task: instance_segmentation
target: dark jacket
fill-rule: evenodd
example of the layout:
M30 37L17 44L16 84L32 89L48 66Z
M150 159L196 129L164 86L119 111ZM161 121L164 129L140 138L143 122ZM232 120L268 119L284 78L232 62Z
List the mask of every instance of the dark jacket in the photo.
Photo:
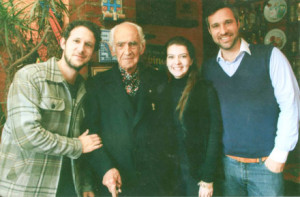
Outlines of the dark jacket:
M164 187L161 180L164 175L159 173L165 172L160 167L166 167L167 164L163 165L157 161L163 157L164 151L164 141L168 140L167 133L160 132L157 126L157 111L159 98L157 97L160 87L164 80L155 70L139 68L140 74L141 84L135 99L130 99L126 93L121 78L120 72L116 64L111 70L98 74L87 83L87 97L85 108L86 112L85 127L90 129L90 133L97 133L102 139L103 143L103 147L89 154L88 159L102 181L103 176L110 168L117 168L121 175L123 185L122 188L122 195L164 195L163 191Z
M189 165L191 176L198 181L202 180L206 182L213 182L218 160L221 160L221 150L222 144L221 140L222 130L222 125L219 102L215 91L211 84L206 81L198 80L191 91L183 113L182 124L181 123L182 129L185 133L184 143L190 165ZM174 130L175 128L173 116L174 111L172 109L172 100L171 96L172 94L171 85L169 84L166 88L163 94L165 106L164 115L165 121L170 123L169 129Z

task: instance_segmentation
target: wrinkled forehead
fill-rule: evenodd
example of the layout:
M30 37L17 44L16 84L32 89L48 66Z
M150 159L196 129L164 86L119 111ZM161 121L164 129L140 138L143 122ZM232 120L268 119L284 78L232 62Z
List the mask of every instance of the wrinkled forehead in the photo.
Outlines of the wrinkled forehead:
M135 42L140 43L140 40L138 32L136 28L136 27L133 26L129 24L121 24L115 31L114 37L114 41L115 43L124 42Z

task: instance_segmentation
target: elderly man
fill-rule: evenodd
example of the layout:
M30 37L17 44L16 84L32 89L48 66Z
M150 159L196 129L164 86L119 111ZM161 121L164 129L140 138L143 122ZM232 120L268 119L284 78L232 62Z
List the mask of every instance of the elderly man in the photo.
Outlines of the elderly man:
M87 65L91 59L93 52L98 49L100 31L97 25L88 21L74 21L68 25L60 42L60 46L63 50L62 58L59 60L53 57L46 62L26 66L15 74L14 80L9 90L7 107L8 115L4 128L0 148L0 196L6 197L13 196L41 196L45 197L64 196L94 196L92 189L92 180L82 161L78 159L82 154L90 152L101 147L101 140L96 134L88 135L88 131L80 135L80 129L84 114L82 106L86 91L83 80L78 73L80 69Z
M166 189L166 185L162 184L162 179L168 177L163 174L168 172L172 167L168 163L170 155L165 147L168 142L172 142L172 136L165 132L160 131L157 127L157 121L159 105L157 95L160 86L164 79L154 70L143 65L138 64L140 57L145 52L145 41L142 28L133 23L125 22L116 26L111 30L110 37L110 44L112 53L117 56L118 63L110 70L96 75L88 84L88 98L86 108L89 112L86 117L86 126L92 133L96 132L101 136L104 146L97 151L90 154L89 160L101 177L103 177L103 183L114 196L120 191L122 185L122 195L137 195L141 196L150 195L163 195L162 190ZM165 137L170 137L167 141Z

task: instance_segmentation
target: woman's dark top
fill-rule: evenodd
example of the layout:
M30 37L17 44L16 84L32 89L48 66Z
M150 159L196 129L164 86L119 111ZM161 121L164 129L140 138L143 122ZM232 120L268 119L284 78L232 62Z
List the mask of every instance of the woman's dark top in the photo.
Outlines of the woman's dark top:
M177 110L176 109L179 101L186 85L187 80L187 76L183 77L185 78L178 79L174 79L171 81L172 101L172 106L174 126L175 126L176 130L177 148L178 162L180 173L180 175L177 183L177 187L178 189L174 191L177 192L176 195L185 196L189 196L196 195L198 191L197 180L194 179L191 175L189 171L189 162L186 149L184 142L184 140L186 136L186 132L182 126L182 124L180 120L179 119L179 111Z
M216 92L209 82L199 79L191 91L183 113L182 121L179 121L178 117L179 113L175 110L187 81L187 77L180 79L173 79L166 87L163 95L164 97L164 105L165 110L164 115L165 121L171 122L169 128L172 130L176 130L178 142L177 148L180 166L188 165L188 170L191 177L197 182L201 180L205 182L213 182L218 160L221 159L221 141L222 127L219 103Z

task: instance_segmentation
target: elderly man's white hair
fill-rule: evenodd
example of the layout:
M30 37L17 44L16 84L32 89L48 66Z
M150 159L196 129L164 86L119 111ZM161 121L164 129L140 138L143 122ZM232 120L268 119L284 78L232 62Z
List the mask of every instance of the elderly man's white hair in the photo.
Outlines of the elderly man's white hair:
M138 25L134 23L130 22L124 22L122 23L121 23L112 28L109 35L109 44L111 47L113 51L114 52L115 52L114 39L114 35L115 31L120 25L124 24L128 24L133 26L137 29L140 41L140 51L143 47L142 46L146 44L145 36L141 27Z

